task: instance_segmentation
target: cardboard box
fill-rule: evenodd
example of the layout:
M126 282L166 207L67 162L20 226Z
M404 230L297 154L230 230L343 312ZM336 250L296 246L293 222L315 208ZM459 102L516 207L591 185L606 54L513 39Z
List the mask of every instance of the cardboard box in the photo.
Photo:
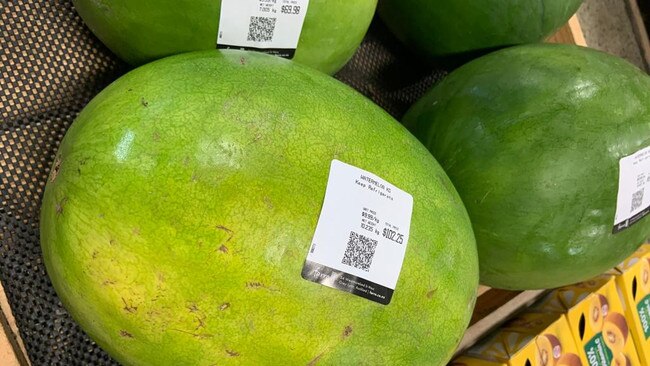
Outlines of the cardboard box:
M490 362L494 365L498 364L507 365L509 357L503 338L502 332L497 331L490 334L470 348L462 355L468 358L481 360Z
M624 307L619 297L615 282L615 277L611 275L603 275L585 282L561 288L552 292L539 303L532 308L536 311L561 313L565 314L579 350L579 354L585 366L608 366L612 365L631 366L641 366L625 315Z
M451 366L507 366L507 364L497 361L490 361L473 358L465 356L460 356L462 357L457 358L448 365Z
M542 313L528 312L519 315L507 322L502 328L506 335L505 336L506 347L509 353L514 352L519 346L518 342L534 342L534 357L526 354L526 358L533 357L536 359L533 365L545 366L558 365L573 365L577 366L583 364L578 356L579 351L567 320L563 314L551 313ZM517 363L521 365L525 365L525 363Z
M566 318L560 314L524 313L511 320L494 333L471 348L461 357L455 360L450 365L459 366L465 365L504 366L582 366L575 341Z
M626 310L625 314L629 324L631 334L635 344L640 359L644 365L650 365L650 244L644 244L631 256L616 267L616 282L619 294Z

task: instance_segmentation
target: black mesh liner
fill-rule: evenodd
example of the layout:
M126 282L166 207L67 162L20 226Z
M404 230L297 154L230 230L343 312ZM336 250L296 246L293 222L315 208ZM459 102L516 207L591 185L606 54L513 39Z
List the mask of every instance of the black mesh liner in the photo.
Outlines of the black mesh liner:
M92 35L75 12L70 0L0 0L0 213L0 277L5 289L32 364L39 365L111 365L116 363L77 326L60 303L46 275L39 244L38 220L41 195L59 142L79 111L106 85L129 69L121 62ZM337 78L357 89L398 118L431 85L445 75L445 70L419 64L388 32L381 22L375 20L364 42L355 56L345 68L337 74Z

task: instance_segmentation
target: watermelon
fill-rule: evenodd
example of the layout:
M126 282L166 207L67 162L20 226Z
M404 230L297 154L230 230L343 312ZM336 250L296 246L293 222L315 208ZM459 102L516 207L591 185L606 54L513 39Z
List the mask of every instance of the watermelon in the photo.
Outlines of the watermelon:
M125 365L266 364L443 364L450 359L470 320L478 286L478 261L475 242L466 211L450 180L424 146L392 117L352 89L324 74L282 58L252 52L211 50L172 56L135 69L106 88L86 106L67 132L56 155L42 201L41 240L46 269L62 302L82 328L112 356ZM405 255L392 300L387 305L303 279L301 273L312 242L326 192L331 163L335 159L374 174L413 196L413 206L408 240Z
M216 47L222 0L72 0L75 8L86 24L101 41L120 58L133 65L140 65L165 56L191 51L212 49ZM353 55L364 36L373 17L376 8L377 0L310 0L295 55L294 61L310 66L324 72L332 74L341 68Z
M479 253L481 282L490 286L509 289L528 289L551 288L585 280L609 269L631 254L650 234L650 219L645 216L620 232L614 229L618 198L620 160L650 146L650 77L624 60L598 51L571 45L536 44L515 47L495 52L462 66L433 88L407 112L402 122L427 146L449 175L467 207L476 236ZM624 206L629 210L630 200Z
M543 0L539 1L519 0L440 0L436 1L426 0L382 0L379 5L378 12L386 24L400 40L422 54L430 58L457 56L471 57L500 47L537 42L552 34L574 14L583 0Z

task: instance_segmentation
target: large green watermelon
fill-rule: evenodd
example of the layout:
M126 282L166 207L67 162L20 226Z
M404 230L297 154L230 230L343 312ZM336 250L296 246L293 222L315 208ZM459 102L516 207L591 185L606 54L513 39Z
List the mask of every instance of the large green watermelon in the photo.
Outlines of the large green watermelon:
M131 64L138 65L166 56L191 51L214 49L216 47L220 16L221 0L73 0L75 8L94 34L109 48L121 58ZM341 68L353 55L364 36L375 12L377 0L310 0L295 56L294 61L313 67L324 72L332 74Z
M515 47L493 53L457 69L425 95L404 117L404 122L427 146L449 175L467 207L476 236L479 253L481 282L491 286L512 289L550 288L584 280L609 269L633 252L650 233L650 218L646 217L620 232L613 233L619 183L619 160L650 145L650 77L625 61L601 52L576 46L540 44Z
M475 243L467 213L449 179L423 145L385 112L348 87L325 75L287 60L258 53L235 51L205 51L171 57L148 64L120 78L89 103L68 131L57 154L42 202L41 233L43 253L49 276L65 307L96 342L122 363L129 365L318 364L418 364L441 365L449 360L471 317L478 281L478 262ZM404 262L391 303L385 305L302 279L301 274L319 218L333 158L371 172L413 195L413 212ZM346 196L343 201L357 200L356 196Z
M396 36L403 42L429 57L436 57L472 54L501 47L540 41L549 36L570 18L581 4L583 0L544 0L538 1L520 0L381 0L379 6L379 14Z

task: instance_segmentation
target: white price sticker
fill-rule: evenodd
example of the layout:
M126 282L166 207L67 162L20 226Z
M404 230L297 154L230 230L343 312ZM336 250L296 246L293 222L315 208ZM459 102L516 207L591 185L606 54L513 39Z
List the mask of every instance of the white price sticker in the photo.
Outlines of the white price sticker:
M330 287L339 289L384 304L389 304L402 267L408 241L413 204L412 196L379 177L369 172L334 159L331 164L324 202L309 252L302 273L303 278Z
M253 50L257 50L287 58L292 58L297 47L308 6L309 0L222 0L217 41L217 48L229 48Z
M650 212L650 171L650 146L619 160L619 183L615 219L613 233L619 232L631 226L645 216Z

